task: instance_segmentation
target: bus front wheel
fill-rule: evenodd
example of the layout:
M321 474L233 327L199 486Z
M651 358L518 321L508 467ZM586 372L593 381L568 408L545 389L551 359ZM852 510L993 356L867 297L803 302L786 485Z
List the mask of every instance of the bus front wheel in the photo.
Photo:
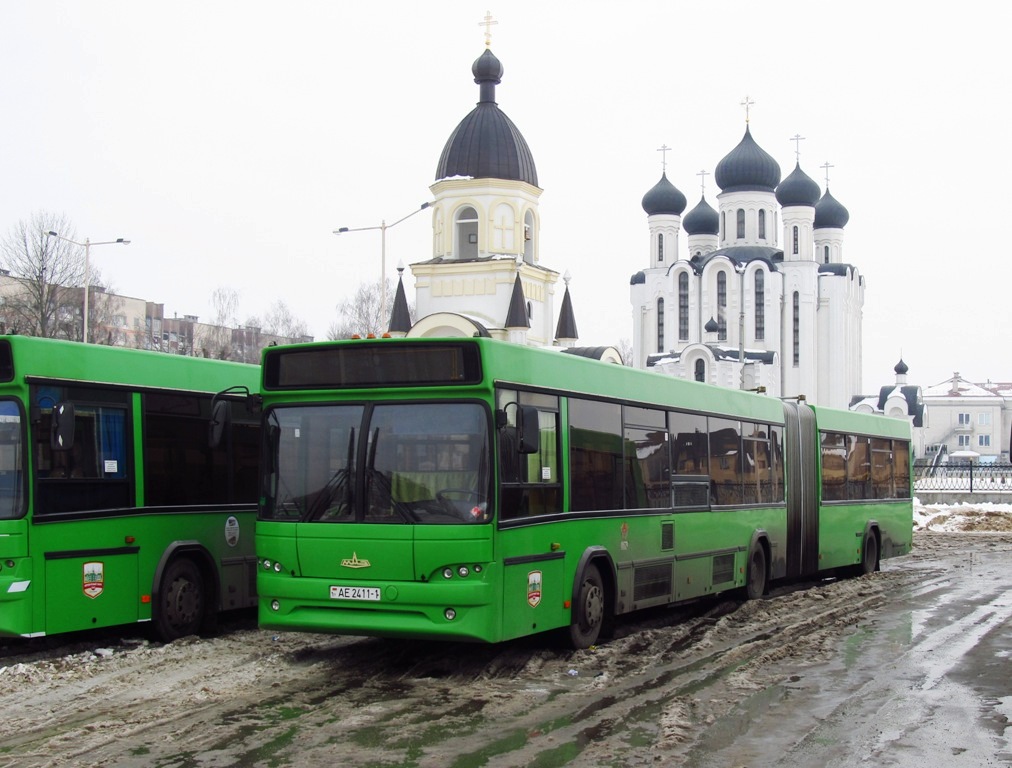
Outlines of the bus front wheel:
M865 535L862 550L862 561L856 570L858 575L866 575L875 572L878 568L878 563L879 551L878 540L873 530L869 530Z
M163 576L160 588L156 624L159 637L165 642L170 642L181 637L197 633L201 626L205 610L205 595L203 581L199 569L190 559L178 558L170 563Z
M756 542L749 556L746 579L746 594L748 599L753 600L761 598L765 594L767 583L767 569L765 551L761 543Z
M599 638L605 614L605 594L602 580L598 566L589 563L584 569L573 607L572 622L570 626L570 639L574 649L586 649L595 644Z

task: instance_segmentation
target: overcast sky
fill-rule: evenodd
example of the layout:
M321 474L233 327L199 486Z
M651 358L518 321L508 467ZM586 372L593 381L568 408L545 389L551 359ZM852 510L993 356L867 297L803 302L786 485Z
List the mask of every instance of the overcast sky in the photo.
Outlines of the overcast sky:
M1012 380L1012 268L1007 236L1010 202L1008 32L1012 16L1007 3L842 2L539 2L493 4L492 49L506 68L496 101L527 138L541 184L541 264L572 277L571 290L582 344L612 344L632 336L628 278L648 264L648 230L640 198L661 176L661 144L669 145L667 175L694 207L700 196L698 171L709 171L740 141L746 124L741 101L750 96L752 135L788 175L795 163L793 135L801 134L801 167L822 185L830 162L830 190L850 211L843 256L866 277L863 374L866 393L894 380L893 367L902 354L912 382L928 387L959 371L973 381ZM380 232L332 235L334 228L390 224L428 200L440 151L452 131L479 98L469 67L484 49L483 6L467 2L59 2L0 3L0 231L40 210L67 215L81 240L131 239L132 245L93 248L92 261L118 293L164 303L167 313L211 319L211 294L220 286L239 292L241 321L283 299L320 339L337 316L335 305L380 273ZM397 265L431 258L431 220L424 212L387 231L387 268L392 279ZM707 200L717 206L712 174L706 186Z

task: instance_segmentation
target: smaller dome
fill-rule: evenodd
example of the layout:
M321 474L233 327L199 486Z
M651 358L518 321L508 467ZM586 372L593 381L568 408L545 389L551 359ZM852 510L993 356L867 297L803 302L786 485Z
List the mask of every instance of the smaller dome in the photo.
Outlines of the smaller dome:
M666 214L673 215L681 215L687 204L686 197L666 178L666 173L662 173L662 177L644 196L642 200L642 207L648 215Z
M833 197L827 188L825 193L815 206L814 229L830 228L844 228L849 220L849 213L846 208Z
M646 280L646 276L643 271L639 271L633 275L630 279L630 285L645 284Z
M486 49L473 63L472 68L475 83L492 82L496 84L500 83L504 72L504 67L498 58L492 53L490 49Z
M715 320L712 316L704 326L704 330L708 333L716 333L720 328L719 324Z
M700 202L683 218L682 226L687 235L719 235L719 214L706 201L702 196Z
M781 206L807 206L814 207L820 198L820 188L817 182L802 171L798 162L794 171L779 184L776 189L776 199Z
M909 368L901 358L900 360L894 368L894 372L898 375L904 375L908 373Z
M738 145L717 164L714 176L717 184L723 192L740 191L744 190L773 192L781 178L781 169L775 159L759 146L752 137L747 126L746 131Z

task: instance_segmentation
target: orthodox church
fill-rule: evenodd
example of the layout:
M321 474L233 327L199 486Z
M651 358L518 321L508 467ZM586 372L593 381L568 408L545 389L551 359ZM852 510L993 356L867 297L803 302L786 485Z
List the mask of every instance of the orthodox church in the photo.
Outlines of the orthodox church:
M417 322L411 323L401 272L389 328L391 336L426 337L486 336L534 346L562 347L564 351L621 363L620 355L612 347L579 348L576 322L566 274L558 319L554 309L560 274L541 263L539 199L542 193L533 156L521 132L496 103L496 92L505 68L491 51L486 33L486 49L472 65L473 78L479 89L479 101L450 134L440 156L432 186L432 258L409 265L415 282Z
M746 119L745 133L738 145L717 164L714 175L719 190L716 209L703 197L685 217L686 197L667 178L666 171L642 199L649 232L648 266L631 277L630 292L633 316L633 365L675 376L734 388L759 389L777 397L803 396L812 403L847 409L853 394L861 390L862 315L865 284L859 270L844 260L844 229L850 217L845 207L804 172L798 160L793 171L782 180L779 163L755 142ZM680 253L680 231L687 235L687 253Z

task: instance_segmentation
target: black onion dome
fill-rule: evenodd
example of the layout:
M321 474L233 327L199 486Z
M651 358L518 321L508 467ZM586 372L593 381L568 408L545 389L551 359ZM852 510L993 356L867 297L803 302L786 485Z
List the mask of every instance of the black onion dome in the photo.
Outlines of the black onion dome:
M649 215L664 214L681 215L687 204L686 197L666 178L666 173L662 173L662 177L644 196L642 200L642 206L645 212Z
M535 164L528 145L517 127L498 107L495 101L495 86L501 81L503 66L490 50L486 50L472 65L474 80L480 87L480 99L476 106L458 125L445 144L437 166L436 180L457 176L522 181L537 186L538 182Z
M683 218L682 226L687 235L719 235L719 214L706 201L702 196L700 202Z
M630 279L630 285L645 284L646 280L645 272L639 271L632 275Z
M828 228L844 228L849 220L849 213L846 208L833 197L827 188L825 193L815 206L814 229Z
M897 365L894 368L894 372L898 375L904 375L908 373L909 368L901 358Z
M779 204L784 207L795 206L805 206L814 207L820 198L820 186L800 168L800 164L798 162L795 169L776 187L776 198Z
M724 193L742 190L755 190L773 192L780 181L781 171L777 162L754 141L747 125L745 134L739 144L718 163L715 170L715 181Z

